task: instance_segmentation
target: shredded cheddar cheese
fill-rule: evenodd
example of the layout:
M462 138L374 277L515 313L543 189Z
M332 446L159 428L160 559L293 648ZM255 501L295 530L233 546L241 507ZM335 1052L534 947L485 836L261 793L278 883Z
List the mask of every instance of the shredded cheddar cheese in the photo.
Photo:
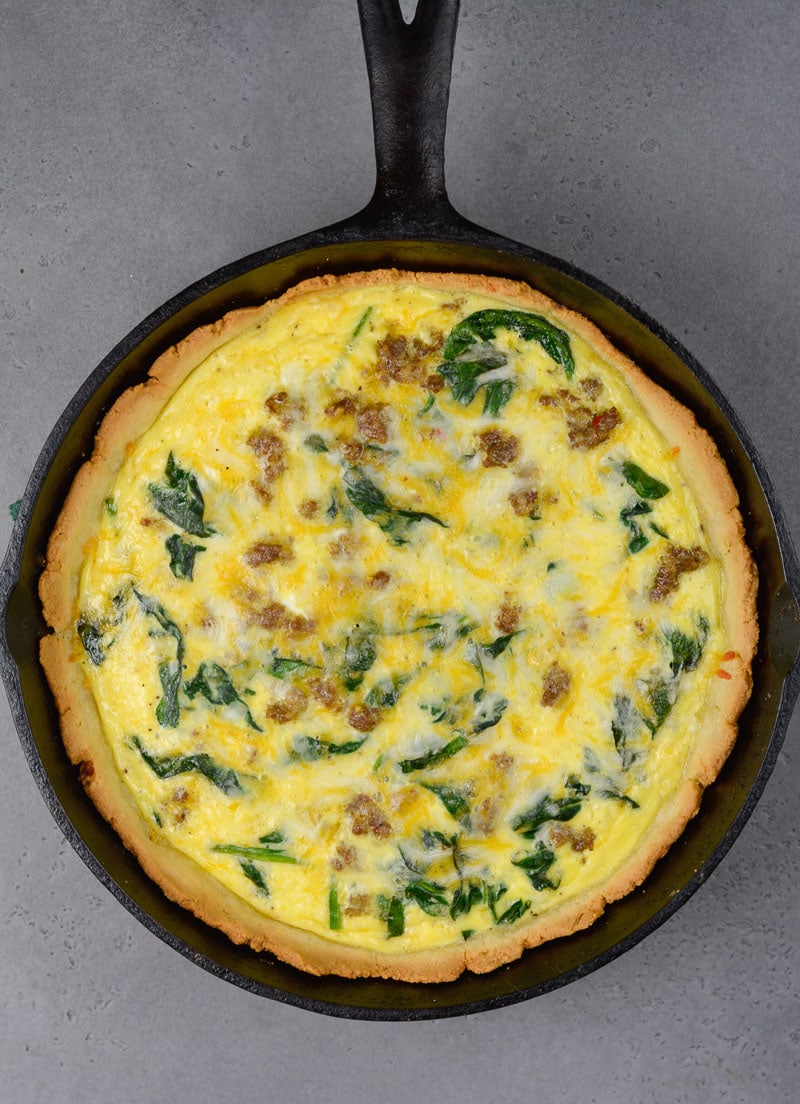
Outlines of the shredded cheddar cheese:
M75 618L78 658L117 766L152 837L178 851L257 913L332 942L390 956L451 946L490 931L526 923L602 887L636 852L684 777L687 756L703 720L711 682L735 676L717 665L734 657L723 621L726 576L674 445L653 425L622 370L562 318L522 308L472 286L462 291L389 280L316 290L290 300L206 356L127 451L80 571Z

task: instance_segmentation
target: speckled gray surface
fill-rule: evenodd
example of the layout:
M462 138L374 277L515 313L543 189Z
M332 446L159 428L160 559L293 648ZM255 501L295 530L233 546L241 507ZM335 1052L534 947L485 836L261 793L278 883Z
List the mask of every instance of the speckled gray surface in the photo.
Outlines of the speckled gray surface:
M34 786L3 698L0 707L3 770L0 774L0 1097L11 1104L228 1100L279 1093L284 1101L543 1100L672 1104L679 1101L794 1102L800 1090L800 855L797 814L800 783L800 717L792 723L775 771L755 813L725 861L683 909L638 947L588 978L529 1003L466 1018L419 1024L368 1024L329 1019L249 995L203 972L150 935L99 885L59 834ZM74 390L105 353L146 314L189 283L227 261L347 215L367 202L372 184L369 103L354 0L171 0L2 1L0 263L2 274L0 548L12 529L5 505L18 499L44 439ZM462 0L447 146L450 198L467 217L573 262L631 298L672 331L709 370L744 418L772 474L796 542L800 536L798 196L800 14L792 0L608 0L601 4Z

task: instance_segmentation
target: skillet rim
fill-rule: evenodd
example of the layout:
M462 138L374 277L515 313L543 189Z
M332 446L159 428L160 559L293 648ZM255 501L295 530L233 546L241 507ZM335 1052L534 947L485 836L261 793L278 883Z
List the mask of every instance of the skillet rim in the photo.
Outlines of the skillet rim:
M127 910L160 939L209 972L258 995L328 1015L365 1020L408 1020L442 1018L502 1007L552 991L600 968L644 939L690 898L727 853L752 813L775 765L800 687L800 630L797 626L797 597L800 593L800 568L786 521L767 470L743 423L713 379L676 339L642 310L599 280L558 259L470 224L455 214L455 226L420 240L409 226L407 235L391 239L379 234L379 218L362 215L249 255L195 282L154 311L115 346L79 388L58 419L33 468L0 573L0 665L19 736L34 778L59 828L86 865ZM449 1002L443 991L459 986L459 982L410 986L414 998L427 993L427 1003L401 999L410 983L382 982L379 986L399 993L395 1006L327 1000L268 984L223 964L154 918L104 865L74 823L42 759L25 704L18 666L8 640L7 624L13 600L18 596L33 521L45 486L64 450L73 452L69 436L76 422L109 380L113 382L115 395L132 384L126 375L125 358L138 354L153 362L166 329L171 344L202 322L225 312L202 305L224 293L227 286L281 262L296 263L310 253L335 252L339 246L346 252L380 249L380 258L360 268L383 267L387 251L393 255L417 249L451 250L494 253L499 265L531 264L575 283L628 317L677 358L723 416L724 423L740 445L768 509L774 540L769 549L777 553L786 590L779 602L777 593L770 596L789 642L784 648L780 698L772 729L755 775L724 835L691 877L663 904L625 936L566 971L523 988L511 984L506 991L478 999ZM360 980L337 979L335 984L347 990L376 988ZM112 828L101 821L114 850L125 850ZM510 973L506 967L477 979L486 988L490 978ZM306 269L289 277L292 284L312 272ZM225 309L244 304L244 299L233 297ZM62 471L60 480L69 482L75 471ZM336 271L341 263L329 258L328 271ZM278 963L278 973L299 973ZM188 322L183 317L199 309L202 313ZM74 467L83 460L79 453L72 458ZM439 262L414 268L442 267ZM591 317L584 302L578 309ZM465 261L462 270L477 270ZM41 686L50 697L40 670ZM522 960L538 953L528 950ZM519 279L520 273L501 270Z
M444 131L459 0L421 0L410 24L403 22L398 0L358 0L372 100L377 169L376 194L360 215L247 256L192 284L144 319L102 361L78 389L48 437L26 488L0 575L0 665L20 738L32 771L52 815L77 853L114 896L153 933L208 971L250 991L317 1012L363 1020L432 1019L501 1007L553 990L606 964L657 928L691 896L729 850L750 815L774 767L800 686L798 609L800 571L792 540L769 476L746 429L714 381L674 337L639 308L575 266L469 223L451 207L444 186ZM457 982L433 985L334 979L352 993L387 989L396 996L392 1004L347 1004L268 985L227 967L164 926L124 888L125 875L146 882L144 896L160 897L176 927L194 931L200 944L224 940L224 958L240 952L232 943L163 898L78 786L75 769L61 762L58 783L78 800L70 818L37 746L7 630L15 617L14 630L36 628L37 597L22 593L22 572L35 591L37 550L29 548L32 527L43 520L37 514L43 493L67 485L82 460L74 426L88 408L93 408L92 437L104 412L103 401L140 379L159 352L195 328L255 299L220 299L224 288L264 268L305 254L382 246L372 263L347 264L347 270L386 267L442 268L442 261L431 264L386 255L416 248L470 250L497 258L496 273L521 278L591 318L625 352L627 343L592 313L581 295L577 303L552 291L547 280L566 281L649 336L687 375L667 388L693 409L715 422L728 447L727 464L733 475L752 477L764 515L744 518L750 532L761 523L770 541L760 546L778 583L773 594L759 598L759 622L769 625L759 645L762 674L778 674L780 688L768 739L758 742L759 757L749 787L739 794L728 763L711 791L719 793L726 773L734 793L736 812L714 848L657 910L625 936L576 966L533 985L518 987L513 980L533 958L548 960L566 945L590 946L635 905L664 870L681 863L688 834L708 817L707 796L699 814L641 887L615 904L588 930L525 953L522 959L488 975L463 975ZM117 858L122 877L113 878L72 820L88 818ZM317 261L316 267L297 272L259 295L260 301L308 275L345 269ZM294 979L299 988L322 990L326 982L276 963L271 968ZM447 1004L447 993L471 987L493 988L497 995ZM507 264L529 266L550 274L543 285ZM665 373L635 354L631 358L663 384ZM47 684L34 705L42 713L41 699L49 702L49 723L55 718ZM58 457L71 450L72 466L53 475ZM123 362L139 354L138 377ZM67 759L56 728L54 751ZM32 665L42 685L42 673L35 656ZM425 993L434 993L428 1004L419 1004ZM218 304L202 312L201 301ZM487 271L464 264L465 271Z

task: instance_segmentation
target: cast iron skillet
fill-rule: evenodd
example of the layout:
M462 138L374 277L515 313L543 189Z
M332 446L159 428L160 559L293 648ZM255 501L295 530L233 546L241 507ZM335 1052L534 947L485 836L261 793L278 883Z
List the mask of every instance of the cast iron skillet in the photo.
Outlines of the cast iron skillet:
M403 23L397 0L358 0L372 97L378 180L371 203L351 219L246 257L195 283L145 320L102 361L73 398L46 442L27 487L0 576L0 610L3 632L0 662L15 722L34 777L60 829L99 880L151 931L205 969L252 992L318 1012L374 1020L423 1019L478 1011L530 998L585 975L632 947L671 915L701 885L732 844L750 814L775 763L800 686L798 608L800 572L787 528L763 464L739 419L711 379L674 338L623 297L568 264L467 222L450 206L444 186L444 133L459 0L421 0L412 24ZM490 974L438 985L309 977L271 958L237 946L162 896L87 798L61 744L55 708L38 662L38 641L46 630L37 599L37 581L48 538L72 478L90 450L98 424L118 394L144 377L157 355L196 328L239 306L258 303L309 276L389 266L485 273L521 279L592 319L621 349L692 410L716 440L739 491L748 540L759 569L760 644L755 663L753 697L742 718L738 742L719 779L704 798L700 814L640 888L614 906L591 929L526 953L520 960Z

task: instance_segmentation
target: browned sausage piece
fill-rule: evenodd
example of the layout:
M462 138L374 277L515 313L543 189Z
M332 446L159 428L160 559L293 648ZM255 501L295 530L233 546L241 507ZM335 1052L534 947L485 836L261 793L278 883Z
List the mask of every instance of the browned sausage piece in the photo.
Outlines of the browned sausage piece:
M261 541L253 544L244 555L244 559L249 567L259 567L265 565L270 565L277 562L287 562L293 559L293 552L290 547L277 541Z
M378 374L386 381L390 379L402 383L417 383L428 386L429 370L424 361L439 349L443 343L444 338L441 333L433 333L429 343L417 338L410 342L404 335L389 335L377 343L378 360L377 365Z
M266 605L250 612L248 616L249 622L267 630L271 630L276 628L281 624L286 613L286 609L281 603L275 602L271 602Z
M329 863L335 871L340 871L347 867L355 867L358 861L358 852L356 848L351 845L340 842L337 846L335 851Z
M660 602L670 593L677 589L681 574L693 572L708 562L709 556L704 550L696 546L690 549L672 545L660 556L653 584L649 593L650 600L654 602Z
M490 428L479 434L480 448L484 455L482 463L484 467L506 467L519 457L519 439L515 436L496 428Z
M585 406L575 406L567 411L567 425L569 442L572 447L584 450L589 450L597 447L607 441L615 427L620 424L621 419L616 407L596 412Z
M551 826L549 833L550 841L555 847L565 843L569 843L573 851L578 853L588 850L593 850L595 839L595 833L589 828L578 830L568 825L556 824Z
M248 437L247 444L259 459L263 459L272 464L282 460L285 454L285 445L281 438L266 427L262 427L255 431Z
M269 396L265 402L266 409L276 416L282 428L288 429L293 425L295 416L300 410L300 404L293 403L286 391L278 391Z
M266 710L267 719L273 720L279 724L284 724L296 720L306 708L307 700L306 695L298 688L292 687L283 698L272 703Z
M539 498L539 493L537 489L533 487L525 487L512 492L509 496L509 501L515 514L521 517L532 517L535 513Z
M504 602L494 620L495 627L503 634L508 634L516 631L519 621L521 610L520 606Z
M371 834L380 839L391 837L393 831L390 823L384 816L377 802L367 794L360 793L354 796L347 806L346 810L351 819L352 831L354 835L362 835Z
M330 679L320 678L315 678L308 681L307 687L312 696L317 701L326 709L331 711L338 712L342 707L341 701L338 689L334 681Z
M357 704L351 708L347 715L347 719L350 726L361 732L369 732L373 730L381 720L381 713L380 709L363 704Z
M359 433L367 440L381 444L385 444L388 440L388 425L386 419L385 404L376 404L365 405L359 412L356 420Z
M558 703L568 692L571 684L571 675L554 661L546 672L544 678L541 702L542 706L552 706Z

